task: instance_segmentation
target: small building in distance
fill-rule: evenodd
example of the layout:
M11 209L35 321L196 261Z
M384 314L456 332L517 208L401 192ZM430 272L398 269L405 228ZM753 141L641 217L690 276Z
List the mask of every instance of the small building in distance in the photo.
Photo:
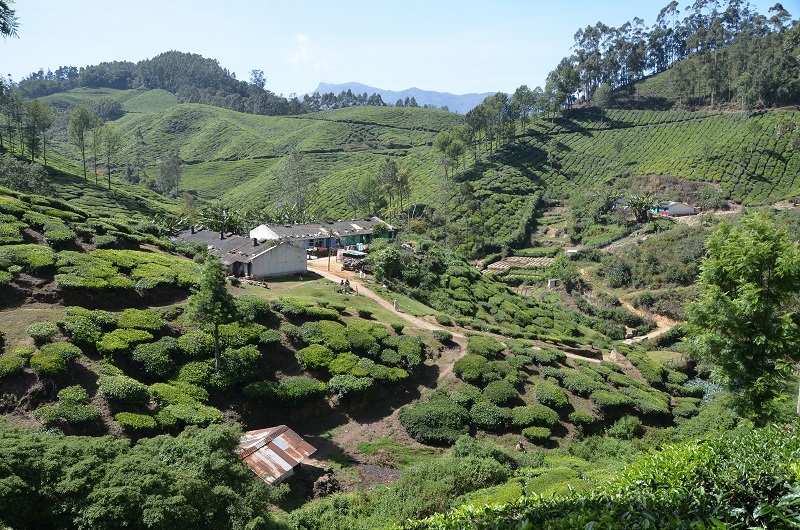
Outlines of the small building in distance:
M329 221L322 223L315 223L272 225L260 225L249 232L250 237L259 240L275 240L281 242L291 242L305 249L319 249L351 247L361 250L376 238L394 238L397 229L377 217L369 217L345 221ZM386 230L381 230L374 228L377 226Z
M284 425L280 426L245 432L240 439L237 455L256 475L267 483L276 485L294 474L294 468L317 450L307 443L296 433Z
M192 242L205 245L211 254L218 256L227 269L227 274L239 277L245 276L257 279L264 279L307 273L307 259L305 250L293 244L272 242L268 244L262 241L233 234L224 234L221 239L219 232L208 230L197 230L193 228L179 233L173 240L181 242Z
M698 214L697 209L687 204L674 201L668 201L663 203L662 203L658 209L658 214L673 217Z

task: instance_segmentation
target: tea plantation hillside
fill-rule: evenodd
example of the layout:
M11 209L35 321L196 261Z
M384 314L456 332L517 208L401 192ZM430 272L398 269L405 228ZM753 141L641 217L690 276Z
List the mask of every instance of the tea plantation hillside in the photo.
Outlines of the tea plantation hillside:
M479 256L504 247L527 247L541 212L541 200L564 198L602 185L623 191L630 190L638 179L657 176L717 189L723 198L748 204L766 204L800 195L800 185L795 178L800 168L800 157L786 126L798 120L797 112L768 110L755 113L704 111L609 110L602 114L596 107L567 110L557 116L542 114L524 124L514 122L502 140L493 141L479 130L456 159L433 147L438 134L445 130L464 136L464 117L443 111L417 108L353 107L286 117L257 116L199 104L179 104L165 91L78 89L48 97L61 112L51 148L55 165L76 173L81 155L66 136L68 114L77 102L88 104L109 99L120 103L123 115L110 121L124 136L116 174L121 174L124 164L142 163L139 181L153 183L162 156L176 148L184 163L177 193L188 191L204 199L219 199L237 211L271 211L286 198L284 156L293 148L302 153L304 172L318 183L310 200L312 216L342 218L359 213L347 196L365 177L378 178L388 157L409 169L410 195L404 206L408 215L423 216L436 239L448 239L463 255ZM677 189L660 199L687 200ZM386 191L377 183L379 197Z

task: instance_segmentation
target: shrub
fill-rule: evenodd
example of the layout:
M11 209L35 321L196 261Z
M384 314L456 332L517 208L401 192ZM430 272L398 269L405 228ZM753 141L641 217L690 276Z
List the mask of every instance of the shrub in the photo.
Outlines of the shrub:
M311 344L311 345L300 350L297 353L298 360L302 364L304 368L320 368L327 369L329 364L332 362L337 355L328 348L319 344Z
M488 359L482 356L468 353L456 361L453 367L453 371L464 380L468 382L476 382L481 380L484 372L488 366Z
M175 381L169 384L167 383L156 383L148 387L151 395L157 404L162 407L167 405L174 404L202 402L208 400L208 392L201 388L184 382Z
M401 334L405 327L405 325L401 323L391 323L391 326L394 332L399 335Z
M161 380L165 379L172 374L176 367L173 357L178 351L177 341L171 337L165 337L154 343L146 343L137 345L134 349L132 355L132 360L138 364L144 373L157 380Z
M136 344L148 341L152 339L153 335L147 331L135 329L118 329L103 335L96 345L98 352L105 357L113 358L114 354L127 353Z
M350 372L357 364L360 358L356 355L349 352L340 354L328 364L328 369L331 374L342 374Z
M248 322L269 319L272 315L269 302L260 297L253 295L242 295L235 299L236 311L241 321Z
M687 374L678 371L672 370L667 370L667 382L674 384L681 385L687 382L689 378Z
M293 340L297 339L300 335L300 328L297 326L287 322L282 322L279 327L279 331L283 333L289 340Z
M584 411L578 410L570 413L568 417L569 422L577 426L587 426L592 424L596 421L594 415Z
M625 415L617 420L613 425L606 430L607 435L614 438L628 440L639 436L643 431L643 426L641 420L635 416L629 415Z
M522 430L522 434L527 439L533 443L539 443L544 442L548 440L551 434L551 430L546 427L538 427L534 426L532 427L528 427Z
M559 386L549 381L545 380L537 383L535 387L535 394L537 401L542 404L555 409L559 409L564 407L569 403L567 395L564 392Z
M372 386L374 380L370 377L360 377L350 374L340 374L332 377L328 382L328 389L341 398L347 395L357 394L365 391Z
M55 354L60 356L68 363L82 354L81 348L69 342L57 342L43 345L40 350L42 354L48 355L51 354Z
M382 362L387 365L392 366L399 365L403 360L400 354L396 350L387 348L382 350L379 357Z
M629 406L633 404L633 400L627 396L607 389L601 389L591 393L590 398L595 405L602 410L607 410L618 407Z
M180 352L188 359L195 359L208 358L214 354L214 341L212 335L204 331L197 329L189 331L177 339L177 345Z
M136 380L121 374L120 376L104 376L99 378L98 382L100 394L107 399L121 403L132 404L138 404L145 403L149 400L150 396L148 387Z
M360 318L366 319L370 319L372 318L373 312L370 310L362 308L357 308L357 313Z
M663 375L666 371L666 368L659 362L649 357L645 354L633 351L627 354L628 359L637 367L647 382L652 385L661 383Z
M169 405L157 413L155 417L158 424L164 427L170 427L177 424L194 425L207 425L213 423L217 423L222 421L222 413L216 408L197 403L192 404L179 404Z
M27 359L14 356L0 356L0 379L11 377L21 372L24 368L27 362Z
M226 375L231 377L234 382L241 382L253 377L256 373L256 363L261 357L261 353L255 345L250 344L239 348L227 348L221 355L221 363L222 369Z
M102 235L96 235L91 238L91 243L97 248L111 248L116 245L118 240L116 236L109 234Z
M259 340L260 336L267 328L263 325L251 322L242 323L238 322L219 325L219 335L220 345L222 349L229 348L239 348L249 344L256 344Z
M436 329L432 331L432 335L434 339L441 343L445 343L451 341L454 335L449 331Z
M263 345L273 345L281 343L281 335L279 331L275 329L267 329L263 331L259 337L259 343Z
M203 388L207 388L211 383L211 379L214 372L214 361L195 361L184 364L180 369L178 375L178 381L188 383Z
M601 390L609 388L604 383L600 382L595 379L575 370L566 369L561 372L561 378L563 386L575 394L580 396L587 397L597 390Z
M36 347L32 345L24 345L16 348L11 352L11 356L14 357L23 359L27 362L36 351Z
M539 426L544 426L551 427L560 421L558 415L555 411L544 405L538 404L513 407L510 416L513 424L518 427Z
M292 403L297 403L301 401L315 397L319 397L325 394L327 390L327 384L312 377L299 376L288 378L278 386L276 394L278 398L285 402Z
M483 394L486 399L491 402L498 405L503 404L518 396L518 393L512 384L504 380L499 381L493 381L486 386L483 391Z
M58 332L58 327L55 323L49 322L38 322L28 325L25 331L38 344L46 342L52 339Z
M307 322L302 325L301 330L301 335L304 341L308 344L321 344L334 352L342 352L351 350L351 344L346 336L346 330L345 326L338 322L323 320L324 321Z
M452 326L453 324L451 317L445 314L438 313L434 315L437 322L437 323L443 326Z
M479 401L470 408L470 418L473 424L478 427L486 430L493 431L500 429L502 427L507 416L507 410L487 401Z
M94 421L100 417L100 410L96 406L75 402L59 402L57 409L57 414L65 420L70 423L76 424L87 423Z
M414 336L405 335L400 337L397 349L398 353L402 358L406 367L414 367L418 365L422 362L422 358L424 345L418 338Z
M115 414L114 418L124 429L139 430L153 429L157 427L157 422L155 418L149 415L145 414L125 412L122 412Z
M140 310L132 308L128 308L123 311L118 320L118 326L121 328L136 329L154 332L158 332L164 327L165 323L160 314L153 310L149 309Z
M475 335L468 338L467 352L471 354L480 355L487 358L499 355L504 350L504 346L494 338L481 335Z
M468 410L444 396L436 396L427 402L419 402L401 409L398 416L400 422L411 437L422 443L435 444L443 443L451 445L462 435L467 434L469 430L468 423L470 418Z
M56 377L66 372L67 366L66 360L56 352L47 353L37 352L32 355L30 359L30 367L39 374L46 377Z
M484 399L481 389L469 383L463 383L456 387L450 395L450 398L457 404L466 408L470 408L475 403Z
M647 390L631 387L624 387L620 389L620 393L625 395L633 399L635 407L643 414L669 414L669 396L655 390Z

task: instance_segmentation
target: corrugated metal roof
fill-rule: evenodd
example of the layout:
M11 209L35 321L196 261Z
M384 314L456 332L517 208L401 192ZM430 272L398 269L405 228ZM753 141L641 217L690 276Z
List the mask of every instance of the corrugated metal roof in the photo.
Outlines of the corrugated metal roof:
M248 465L256 475L269 484L276 484L293 474L294 467L315 452L316 448L307 443L296 433L285 425L245 432L239 442L238 458Z

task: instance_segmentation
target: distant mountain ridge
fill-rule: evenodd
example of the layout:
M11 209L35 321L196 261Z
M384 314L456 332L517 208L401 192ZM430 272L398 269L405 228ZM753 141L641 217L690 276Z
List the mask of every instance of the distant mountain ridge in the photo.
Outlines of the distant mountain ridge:
M355 94L361 94L365 92L370 95L378 92L385 103L394 105L398 99L405 100L406 97L413 97L419 106L428 105L434 105L438 108L446 106L450 111L464 114L478 105L487 97L494 94L493 92L464 94L460 95L433 91L427 91L414 87L400 91L386 90L354 82L335 84L321 82L315 91L321 94L332 92L336 94L349 89Z

